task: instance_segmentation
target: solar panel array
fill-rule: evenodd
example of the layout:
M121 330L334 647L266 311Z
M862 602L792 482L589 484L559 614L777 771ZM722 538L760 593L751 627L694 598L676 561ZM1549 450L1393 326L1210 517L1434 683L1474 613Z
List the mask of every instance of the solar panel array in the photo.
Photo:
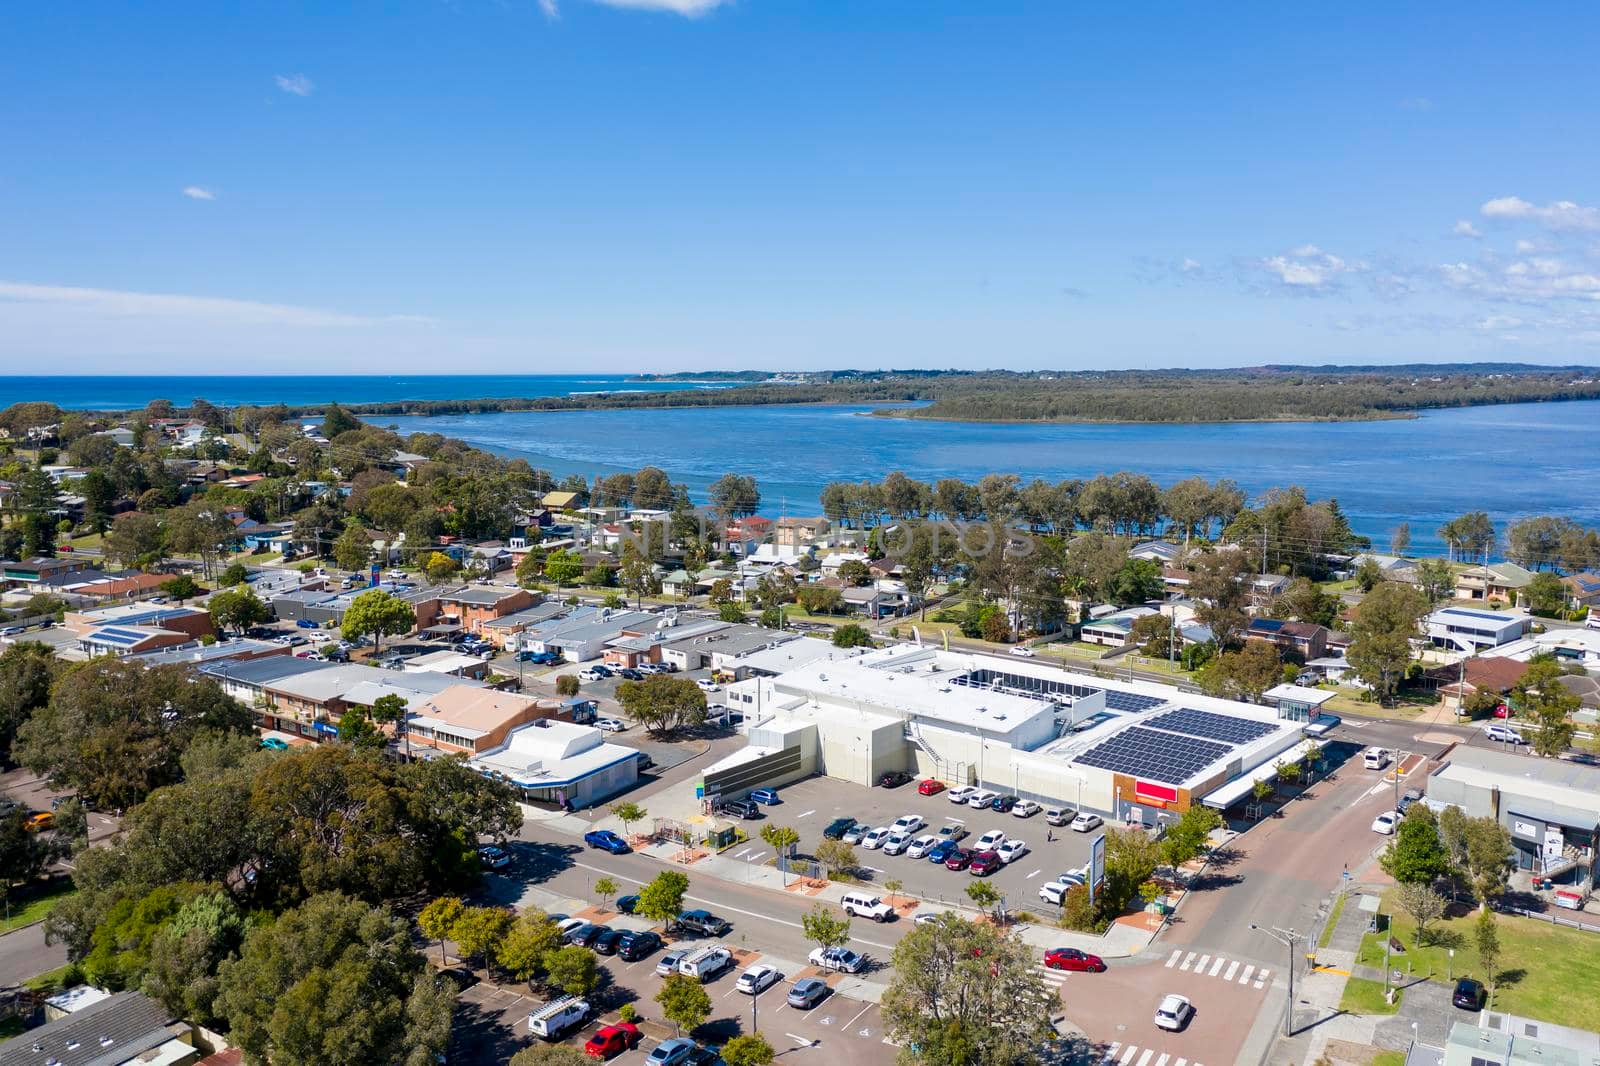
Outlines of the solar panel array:
M1091 748L1075 760L1080 763L1176 786L1189 779L1231 751L1230 745L1134 726Z
M1126 712L1141 712L1166 703L1166 699L1144 695L1110 690L1105 690L1106 705L1108 709Z
M1233 745L1246 744L1274 732L1276 725L1188 708L1183 708L1160 715L1148 721L1149 726L1187 735L1220 741Z

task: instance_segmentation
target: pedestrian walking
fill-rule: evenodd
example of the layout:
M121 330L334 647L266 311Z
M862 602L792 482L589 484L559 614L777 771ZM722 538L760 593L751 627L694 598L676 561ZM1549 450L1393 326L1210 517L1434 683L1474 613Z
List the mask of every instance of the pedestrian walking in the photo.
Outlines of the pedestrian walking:
M1047 829L1047 836L1046 838L1047 842L1053 842L1053 830Z

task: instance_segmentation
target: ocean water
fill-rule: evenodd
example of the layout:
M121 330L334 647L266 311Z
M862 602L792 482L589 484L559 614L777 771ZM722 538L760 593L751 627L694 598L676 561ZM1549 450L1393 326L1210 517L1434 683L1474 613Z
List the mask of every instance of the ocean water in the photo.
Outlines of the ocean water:
M1443 550L1436 528L1467 510L1485 510L1501 525L1532 514L1565 514L1586 525L1600 525L1600 401L1509 405L1427 412L1417 419L1337 423L1047 425L943 422L871 417L867 407L820 405L625 411L546 412L374 419L402 430L445 433L560 474L594 475L658 465L697 494L725 471L755 475L761 487L763 513L818 513L820 490L828 481L878 479L894 469L927 481L950 475L971 481L993 471L1054 480L1127 470L1142 472L1164 485L1191 476L1232 477L1254 496L1274 487L1303 486L1313 498L1336 497L1357 531L1385 546L1398 523L1409 522L1414 550Z
M19 401L50 401L65 409L109 410L139 408L155 399L166 399L181 406L199 397L219 406L287 404L358 403L409 400L540 397L619 391L662 391L720 386L713 382L638 382L621 375L443 375L355 376L260 375L254 376L173 376L0 377L0 408Z

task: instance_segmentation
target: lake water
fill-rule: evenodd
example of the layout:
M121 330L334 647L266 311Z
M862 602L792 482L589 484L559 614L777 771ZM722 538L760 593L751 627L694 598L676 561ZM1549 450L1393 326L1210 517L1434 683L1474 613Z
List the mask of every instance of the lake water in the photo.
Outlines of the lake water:
M1145 473L1164 485L1189 476L1232 477L1253 495L1273 487L1301 485L1315 498L1336 497L1356 529L1384 546L1398 522L1409 520L1415 549L1443 550L1434 530L1446 520L1468 510L1486 510L1498 523L1533 514L1566 514L1587 525L1600 525L1600 401L1510 405L1430 412L1417 419L1367 422L1168 425L1040 425L942 422L868 417L863 406L821 406L515 413L373 420L406 431L441 432L562 475L608 473L656 464L697 493L728 470L753 475L761 484L763 513L817 514L819 492L827 481L877 479L894 469L926 481L951 475L971 481L993 471L1054 480L1127 470Z

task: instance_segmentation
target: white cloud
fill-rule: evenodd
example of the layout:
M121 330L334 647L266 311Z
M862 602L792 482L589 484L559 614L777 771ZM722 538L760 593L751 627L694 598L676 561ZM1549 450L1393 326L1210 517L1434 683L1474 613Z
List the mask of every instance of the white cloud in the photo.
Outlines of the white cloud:
M732 0L594 0L608 7L637 10L668 12L691 18L700 17Z
M1515 315L1503 314L1490 314L1477 322L1475 328L1485 331L1492 331L1512 329L1518 328L1524 324L1523 320Z
M1515 196L1491 199L1481 206L1480 212L1485 218L1536 222L1551 230L1589 232L1600 231L1600 209L1582 206L1570 201L1555 201L1542 207Z
M558 19L560 14L557 0L538 0L538 6L545 16L550 19Z
M1342 258L1324 251L1314 244L1306 244L1294 249L1286 255L1271 256L1254 261L1253 266L1256 271L1265 273L1286 291L1314 294L1332 291L1338 287L1344 276L1364 270L1365 264L1348 262Z
M315 85L307 76L301 73L296 73L290 75L276 74L274 79L279 89L286 93L302 97L309 97L315 90Z
M215 194L210 190L203 187L191 185L186 187L182 190L182 195L191 199L205 201L212 201L216 199Z
M1178 267L1179 272L1183 274L1194 274L1202 271L1202 264L1193 258L1185 257L1181 261Z
M1455 224L1452 231L1455 235L1470 238L1480 238L1482 234L1473 223L1468 220L1458 220Z
M1600 303L1600 271L1586 266L1572 265L1563 260L1547 257L1534 257L1503 264L1492 261L1475 264L1463 262L1444 264L1439 268L1441 276L1448 286L1460 292L1483 298L1531 304L1573 300Z
M121 291L0 281L0 302L45 305L103 316L200 320L247 325L273 325L303 327L362 327L408 323L423 324L433 321L425 317L404 315L366 316L291 305L275 304L235 299Z

